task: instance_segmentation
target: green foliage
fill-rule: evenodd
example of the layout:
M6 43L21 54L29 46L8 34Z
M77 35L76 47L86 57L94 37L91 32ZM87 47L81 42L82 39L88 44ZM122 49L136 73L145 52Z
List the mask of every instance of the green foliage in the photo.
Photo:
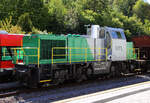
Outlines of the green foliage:
M96 24L96 19L99 15L95 12L92 10L86 10L82 12L81 13L81 18L82 22L84 22L86 24Z
M32 26L33 28L32 22L29 16L29 13L24 13L26 14L22 14L19 18L17 23L23 30L27 32L31 32L32 30Z
M79 3L82 3L78 1L70 2L64 2L66 0L62 1L67 5L66 6L67 11L64 17L65 17L64 22L64 26L66 30L65 31L69 33L69 32L73 32L79 25L79 21L78 20L80 13L82 10L82 5Z
M54 30L55 34L57 32L55 31L60 32L64 29L64 22L63 24L64 20L64 16L66 15L66 11L67 12L65 7L62 1L63 0L50 0L48 4L46 5L48 9L48 13L50 18L50 20L49 24L50 22L49 26L53 32Z
M48 34L46 30L45 31L41 31L34 27L32 28L32 32L29 32L29 34Z
M150 35L150 20L145 19L144 22L144 30L145 34Z
M6 30L6 31L10 32L10 28L14 25L11 24L12 19L11 15L9 18L6 18L2 21L0 21L0 26L2 30Z
M122 12L124 15L128 16L132 16L133 12L132 12L134 4L135 4L137 0L114 0L113 5L114 6L113 9L118 12Z
M0 5L0 28L9 32L13 32L11 31L17 32L24 31L27 33L43 33L42 31L44 31L44 33L50 32L57 33L57 34L62 33L85 33L86 31L84 25L93 24L97 24L101 26L107 26L119 28L123 28L124 29L128 39L129 39L133 36L140 35L150 35L150 4L147 3L142 0L1 0Z
M26 32L23 32L21 27L17 25L16 26L12 25L12 17L11 16L8 18L6 18L2 21L0 21L0 30L4 30L10 33L22 34Z
M87 0L87 2L85 6L86 6L86 9L88 9L98 13L102 13L103 11L107 12L108 6L109 1L108 3L108 1L110 0Z
M134 6L133 8L133 12L140 18L142 19L143 22L144 20L145 19L149 19L150 21L150 4L147 3L142 0L138 0Z
M138 35L143 34L143 27L142 29L143 24L140 19L137 18L137 16L133 16L129 18L128 21L128 31L129 29L132 33L132 35Z

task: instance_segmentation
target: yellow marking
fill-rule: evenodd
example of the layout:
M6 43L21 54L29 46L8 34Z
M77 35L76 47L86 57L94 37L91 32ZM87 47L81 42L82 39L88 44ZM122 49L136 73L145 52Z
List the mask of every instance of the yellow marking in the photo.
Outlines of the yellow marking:
M5 56L5 48L3 48L4 50L4 58Z
M87 62L87 48L85 48L85 62Z
M53 53L53 56L68 56L68 54L56 54L54 55ZM74 55L86 55L84 54L71 54ZM101 53L100 55L107 55L102 53ZM89 54L87 53L86 53L87 56ZM93 53L88 53L90 54L91 54ZM37 56L36 54L35 56Z
M99 50L99 55L97 56L100 56L100 47Z
M140 49L138 47L138 60L140 60Z
M93 49L91 48L74 48L60 47L53 47L52 50L52 55L51 60L52 58L51 62L52 64L57 63L70 63L71 64L73 62L80 62L95 61L104 61L105 59L90 60L89 61L87 57L89 54L92 55L92 53L88 53L87 50L88 49ZM38 59L37 63L35 64L38 64L38 68L39 66L40 52L40 40L38 42L38 46L39 48L33 47L26 47L22 48L24 47L18 48L13 48L15 52L14 53L16 56L16 50L23 50L23 56L25 57L26 56L33 57L37 57ZM71 60L67 61L68 60L60 61L54 61L54 56L70 56L69 59ZM64 54L54 54L54 49L65 49L66 51L66 49L70 51L70 53ZM36 49L37 50L36 54L37 52L37 55L31 55L33 54L29 55L26 55L24 50L28 49L27 50L29 49L30 50L34 49L32 50ZM80 49L85 50L85 53L79 54L80 53L74 54L72 54L72 49ZM80 59L82 60L76 61L77 60L73 61L72 60L72 56L76 55L74 56L79 55L80 57L80 54L82 58ZM96 54L99 55L107 55L104 53L100 53L102 54ZM100 50L102 49L105 49L106 51L106 48L96 48ZM85 55L85 58L83 58L82 55Z
M40 49L38 47L38 69L39 67L39 63L40 55L39 52L40 54Z
M20 47L22 48L11 48L14 52L14 56L18 57L17 56L17 50L19 50L19 54L22 49L23 53L23 57L27 56L32 57L38 57L38 62L36 63L31 63L33 64L37 64L39 68L39 63L40 53L40 49L39 48L31 47L24 47L26 48ZM26 49L33 50L31 49L36 50L37 50L37 53L36 51L37 55L26 55L24 50ZM18 59L20 58L16 58L16 63L18 63ZM20 53L19 56L21 56ZM30 63L29 62L29 64L30 64Z
M53 63L53 55L54 57L53 51L53 47L52 50L52 65Z
M141 71L141 69L135 69L135 71Z
M71 63L71 47L70 49L70 65Z
M16 64L18 64L17 52L17 50L16 52L17 48L14 49L14 54L16 57Z
M37 48L38 52L38 67L39 69L39 65L40 55L40 39L38 39L38 50Z
M72 61L72 56L75 55L82 55L80 56L85 55L85 59L84 57L83 62L92 61L98 61L96 60L102 61L102 59L92 60L87 60L87 55L89 54L93 54L91 53L87 53L87 49L99 49L99 53L101 49L103 50L103 49L107 52L107 49L105 48L81 48L76 47L72 48L62 47L53 47L52 53L52 65L54 62L54 58L53 57L56 56L70 56L69 60L70 58L69 63L71 64L73 62L82 62L82 60L78 61ZM66 54L55 54L53 53L55 49L59 50L60 49L67 49L71 52L70 53ZM83 49L84 50L85 49L85 53L83 54L72 54L72 49ZM106 55L106 58L103 60L106 61L107 59L107 53L100 53L102 54L98 53L100 54L95 54L98 55ZM68 63L68 61L57 61L54 63Z
M66 47L53 47L53 49L69 49Z
M107 62L107 58L108 52L106 47L106 49L106 60Z
M41 80L40 83L49 82L52 80Z
M22 55L25 56L39 56L37 55Z
M135 55L136 55L136 59L140 60L140 49L138 48L128 48L127 51L127 55L129 52L129 57L132 61L132 59L134 60L135 59L134 56ZM133 53L133 54L130 53L134 52ZM133 58L131 58L132 56Z
M144 82L136 84L126 86L118 88L111 89L104 91L91 94L80 96L68 99L60 101L52 102L53 103L64 103L73 101L86 98L99 95L111 92L118 91L120 90L129 88L142 85L145 84L149 84L150 82L150 81L146 81L148 82Z
M57 62L52 62L55 63L68 63L68 61L55 61ZM90 61L98 61L96 62L100 61L104 61L106 60L98 59L96 60L87 60L87 62ZM80 62L85 62L85 60L82 60L78 61L70 61L75 63ZM69 63L70 63L70 62L69 61Z
M81 48L75 47L71 47L71 49L100 49L98 48ZM69 49L66 47L52 47L55 49ZM107 49L105 48L99 48L102 49Z

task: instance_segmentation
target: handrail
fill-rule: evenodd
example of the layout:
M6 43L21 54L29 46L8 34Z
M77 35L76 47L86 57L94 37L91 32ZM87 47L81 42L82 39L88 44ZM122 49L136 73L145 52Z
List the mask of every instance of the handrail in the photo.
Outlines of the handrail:
M127 53L126 53L128 58L129 55L129 58L127 59L132 59L130 60L136 59L140 60L140 49L138 48L127 48ZM128 53L129 53L129 54L128 55ZM136 57L135 58L135 56L136 56Z
M101 56L105 56L105 61L107 61L107 57L108 53L107 52L107 48L85 48L73 47L53 47L52 49L52 53L51 60L52 58L51 62L52 64L57 63L70 63L71 64L73 62L81 62L96 61L102 61ZM88 53L88 49L90 50L94 50L94 49L98 50L98 53L94 54L100 57L98 58L100 59L96 58L92 57L95 59L91 60L88 60L88 55L93 55L93 53L88 54L90 53ZM69 60L60 61L54 62L57 60L54 60L54 56L55 57L57 56L61 57L59 56L68 56L69 58ZM54 54L55 49L56 50L60 50L58 49L64 49L65 50L65 54ZM81 56L81 60L77 61L73 61L74 57L73 59L72 56L79 56L77 57ZM81 53L73 53L73 50L78 50L82 50ZM104 53L100 53L102 52L103 49L103 52L105 51L105 53ZM66 52L67 50L68 52L69 53ZM77 51L79 52L81 51ZM83 55L83 59L82 57Z

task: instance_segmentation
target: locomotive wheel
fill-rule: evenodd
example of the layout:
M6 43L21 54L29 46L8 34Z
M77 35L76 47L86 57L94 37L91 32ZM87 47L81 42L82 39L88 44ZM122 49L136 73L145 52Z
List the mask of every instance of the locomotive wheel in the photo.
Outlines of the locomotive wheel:
M86 74L89 79L91 77L93 72L92 68L88 67L86 71Z
M110 70L109 78L110 77L114 77L112 78L116 77L120 77L121 75L120 69L121 67L117 65L113 64L115 65L111 65Z
M60 73L60 84L62 84L65 80L65 73L62 69L59 73Z
M133 72L131 73L135 72L134 69L135 71L135 66L132 64L130 64L130 72Z
M116 66L112 65L111 64L110 71L109 77L115 77L116 76L115 67Z
M57 85L60 83L59 75L59 72L57 71L55 71L54 74L54 78L53 82L56 86Z
M64 75L65 77L64 72L65 71L55 71L54 74L54 78L53 82L55 85L62 84L65 80Z
M123 73L128 74L129 73L129 69L127 67L126 63L122 63L122 65Z
M79 83L85 80L87 80L87 78L85 74L81 74L80 77L79 75L77 79L76 77L76 81Z
M85 80L87 80L87 76L86 75L82 70L82 68L78 68L80 69L77 69L76 82L80 83L81 82Z

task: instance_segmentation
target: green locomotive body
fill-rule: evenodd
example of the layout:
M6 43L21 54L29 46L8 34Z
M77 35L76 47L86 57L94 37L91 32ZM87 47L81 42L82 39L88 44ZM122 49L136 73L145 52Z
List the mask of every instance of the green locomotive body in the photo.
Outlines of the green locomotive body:
M126 56L127 60L134 60L138 59L137 56L139 54L134 52L139 52L138 49L139 48L134 48L133 43L134 42L127 42L127 58ZM136 56L136 54L137 54L137 55Z
M29 64L47 64L64 63L71 63L86 62L90 62L94 61L94 56L91 51L95 49L93 48L95 47L91 48L89 46L86 38L74 35L70 35L66 36L62 35L63 36L49 35L36 35L34 34L30 36L25 36L23 39L24 56L24 64L28 65Z

